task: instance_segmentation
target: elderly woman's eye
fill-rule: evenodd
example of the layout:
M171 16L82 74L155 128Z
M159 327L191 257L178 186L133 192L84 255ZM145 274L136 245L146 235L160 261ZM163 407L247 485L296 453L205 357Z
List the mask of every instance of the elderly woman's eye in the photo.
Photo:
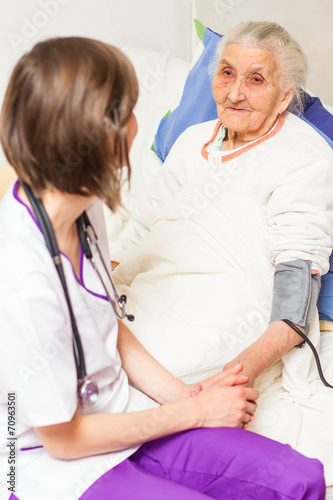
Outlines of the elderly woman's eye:
M254 83L262 83L263 81L263 79L259 77L253 77L252 80Z

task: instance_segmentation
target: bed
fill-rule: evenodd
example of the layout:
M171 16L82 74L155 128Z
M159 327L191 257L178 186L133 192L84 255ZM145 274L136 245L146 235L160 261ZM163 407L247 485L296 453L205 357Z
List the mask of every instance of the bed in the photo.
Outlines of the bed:
M137 205L145 195L156 172L163 167L158 156L151 148L160 118L164 116L169 108L160 109L162 100L167 92L167 78L160 83L161 95L157 86L148 97L138 103L137 110L138 122L142 124L141 131L132 151L133 177L130 193L124 185L124 208L111 215L106 209L106 218L112 259L127 263L120 270L116 268L114 275L120 292L128 295L128 309L137 317L131 328L148 350L171 371L186 382L193 382L217 372L216 358L220 357L221 365L233 357L233 353L228 351L228 335L219 351L217 336L203 334L204 329L196 328L184 320L183 313L189 305L180 294L170 298L172 286L167 289L164 279L170 279L173 270L154 275L155 285L151 289L145 279L144 272L149 266L149 260L155 258L154 240L147 240L147 246L138 251L135 262L126 259L126 252L121 247L129 217L136 212ZM332 418L333 394L316 381L311 388L317 393L311 398L303 379L316 379L316 369L310 350L303 349L296 364L288 354L284 360L284 376L278 365L262 377L257 386L261 393L257 415L251 430L290 444L306 455L320 457L325 464L328 487L333 484L333 464L332 457L333 434L328 425ZM332 322L328 321L321 326L327 330L321 334L321 355L325 374L332 385L333 379L332 367L333 339L331 329ZM205 313L220 309L219 304L204 301L211 284L207 279L202 281L201 295L198 307L204 313L196 315L194 321L202 327ZM263 321L261 308L254 311L244 311L239 322L239 333L245 332L249 325ZM178 60L169 57L160 59L161 72L171 72L174 85ZM138 64L138 50L127 48L127 52L134 62L141 80L145 78L145 67ZM168 300L174 315L179 315L179 326L175 330L173 322L168 322L165 304ZM187 68L178 67L180 81L179 86L183 87L190 63ZM258 303L265 304L265 293L261 291L256 298ZM183 258L189 260L191 253L189 244ZM247 278L255 280L254 261L249 261L254 274ZM289 392L282 387L283 376L288 387ZM327 498L332 498L332 488L328 488ZM179 94L174 93L176 105L179 101ZM148 122L145 113L146 108L150 110ZM179 288L173 276L174 288ZM200 56L200 47L194 61ZM167 246L167 237L161 244ZM193 285L189 279L188 290ZM181 280L188 279L183 274ZM322 432L322 428L327 428L327 432ZM171 110L176 106L170 103ZM147 304L144 297L150 299ZM166 99L171 103L171 96ZM195 299L190 294L190 301ZM195 311L191 309L192 316ZM194 357L197 361L193 364Z

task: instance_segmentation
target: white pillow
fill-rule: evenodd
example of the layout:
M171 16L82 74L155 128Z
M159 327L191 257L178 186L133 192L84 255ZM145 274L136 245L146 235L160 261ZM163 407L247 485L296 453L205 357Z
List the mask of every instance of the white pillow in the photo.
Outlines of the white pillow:
M120 249L119 236L125 224L135 212L136 201L144 195L149 187L154 176L160 168L161 163L157 156L151 149L160 120L169 110L173 110L179 103L191 63L165 53L133 47L124 47L123 50L132 62L137 74L140 89L138 102L134 110L138 123L138 133L131 148L130 157L132 172L130 190L126 182L122 190L122 200L123 204L114 215L105 207L105 214L111 258L116 260Z

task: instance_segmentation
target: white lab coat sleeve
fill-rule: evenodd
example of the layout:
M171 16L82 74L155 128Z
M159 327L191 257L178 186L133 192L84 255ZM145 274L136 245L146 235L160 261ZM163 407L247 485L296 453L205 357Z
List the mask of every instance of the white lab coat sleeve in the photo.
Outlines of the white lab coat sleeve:
M333 223L333 152L327 150L320 152L317 147L312 153L306 147L306 154L291 163L286 167L280 166L284 173L281 177L279 183L273 191L267 204L268 240L268 251L271 262L275 265L297 259L310 260L312 264L312 269L319 271L320 275L325 274L329 268L329 259L332 249Z
M177 140L173 146L166 160L160 170L155 177L150 188L144 198L139 201L136 210L136 214L127 224L121 236L121 241L122 249L126 250L137 244L151 228L156 220L158 213L164 205L181 187L186 179L185 158L186 150L189 140L189 134L186 130Z
M48 272L43 271L42 257L35 248L29 248L22 239L13 237L8 242L2 242L2 260L0 264L1 283L0 288L0 309L1 325L0 348L0 385L2 392L15 391L17 395L17 403L20 422L30 427L46 426L70 421L77 408L76 386L77 382L75 365L72 347L72 336L68 317L59 296L59 285L60 281L50 258Z

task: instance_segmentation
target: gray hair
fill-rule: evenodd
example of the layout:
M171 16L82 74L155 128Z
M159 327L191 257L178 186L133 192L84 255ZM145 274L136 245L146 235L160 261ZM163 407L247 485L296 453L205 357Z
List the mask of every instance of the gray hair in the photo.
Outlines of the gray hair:
M276 23L267 21L257 22L251 22L242 23L225 35L217 47L217 56L219 60L226 46L232 44L241 44L252 48L263 48L271 52L277 61L281 76L280 81L280 87L282 91L289 90L290 88L294 90L293 98L287 109L299 115L303 114L304 108L304 91L306 83L307 69L307 62L305 54L300 46L285 29Z

